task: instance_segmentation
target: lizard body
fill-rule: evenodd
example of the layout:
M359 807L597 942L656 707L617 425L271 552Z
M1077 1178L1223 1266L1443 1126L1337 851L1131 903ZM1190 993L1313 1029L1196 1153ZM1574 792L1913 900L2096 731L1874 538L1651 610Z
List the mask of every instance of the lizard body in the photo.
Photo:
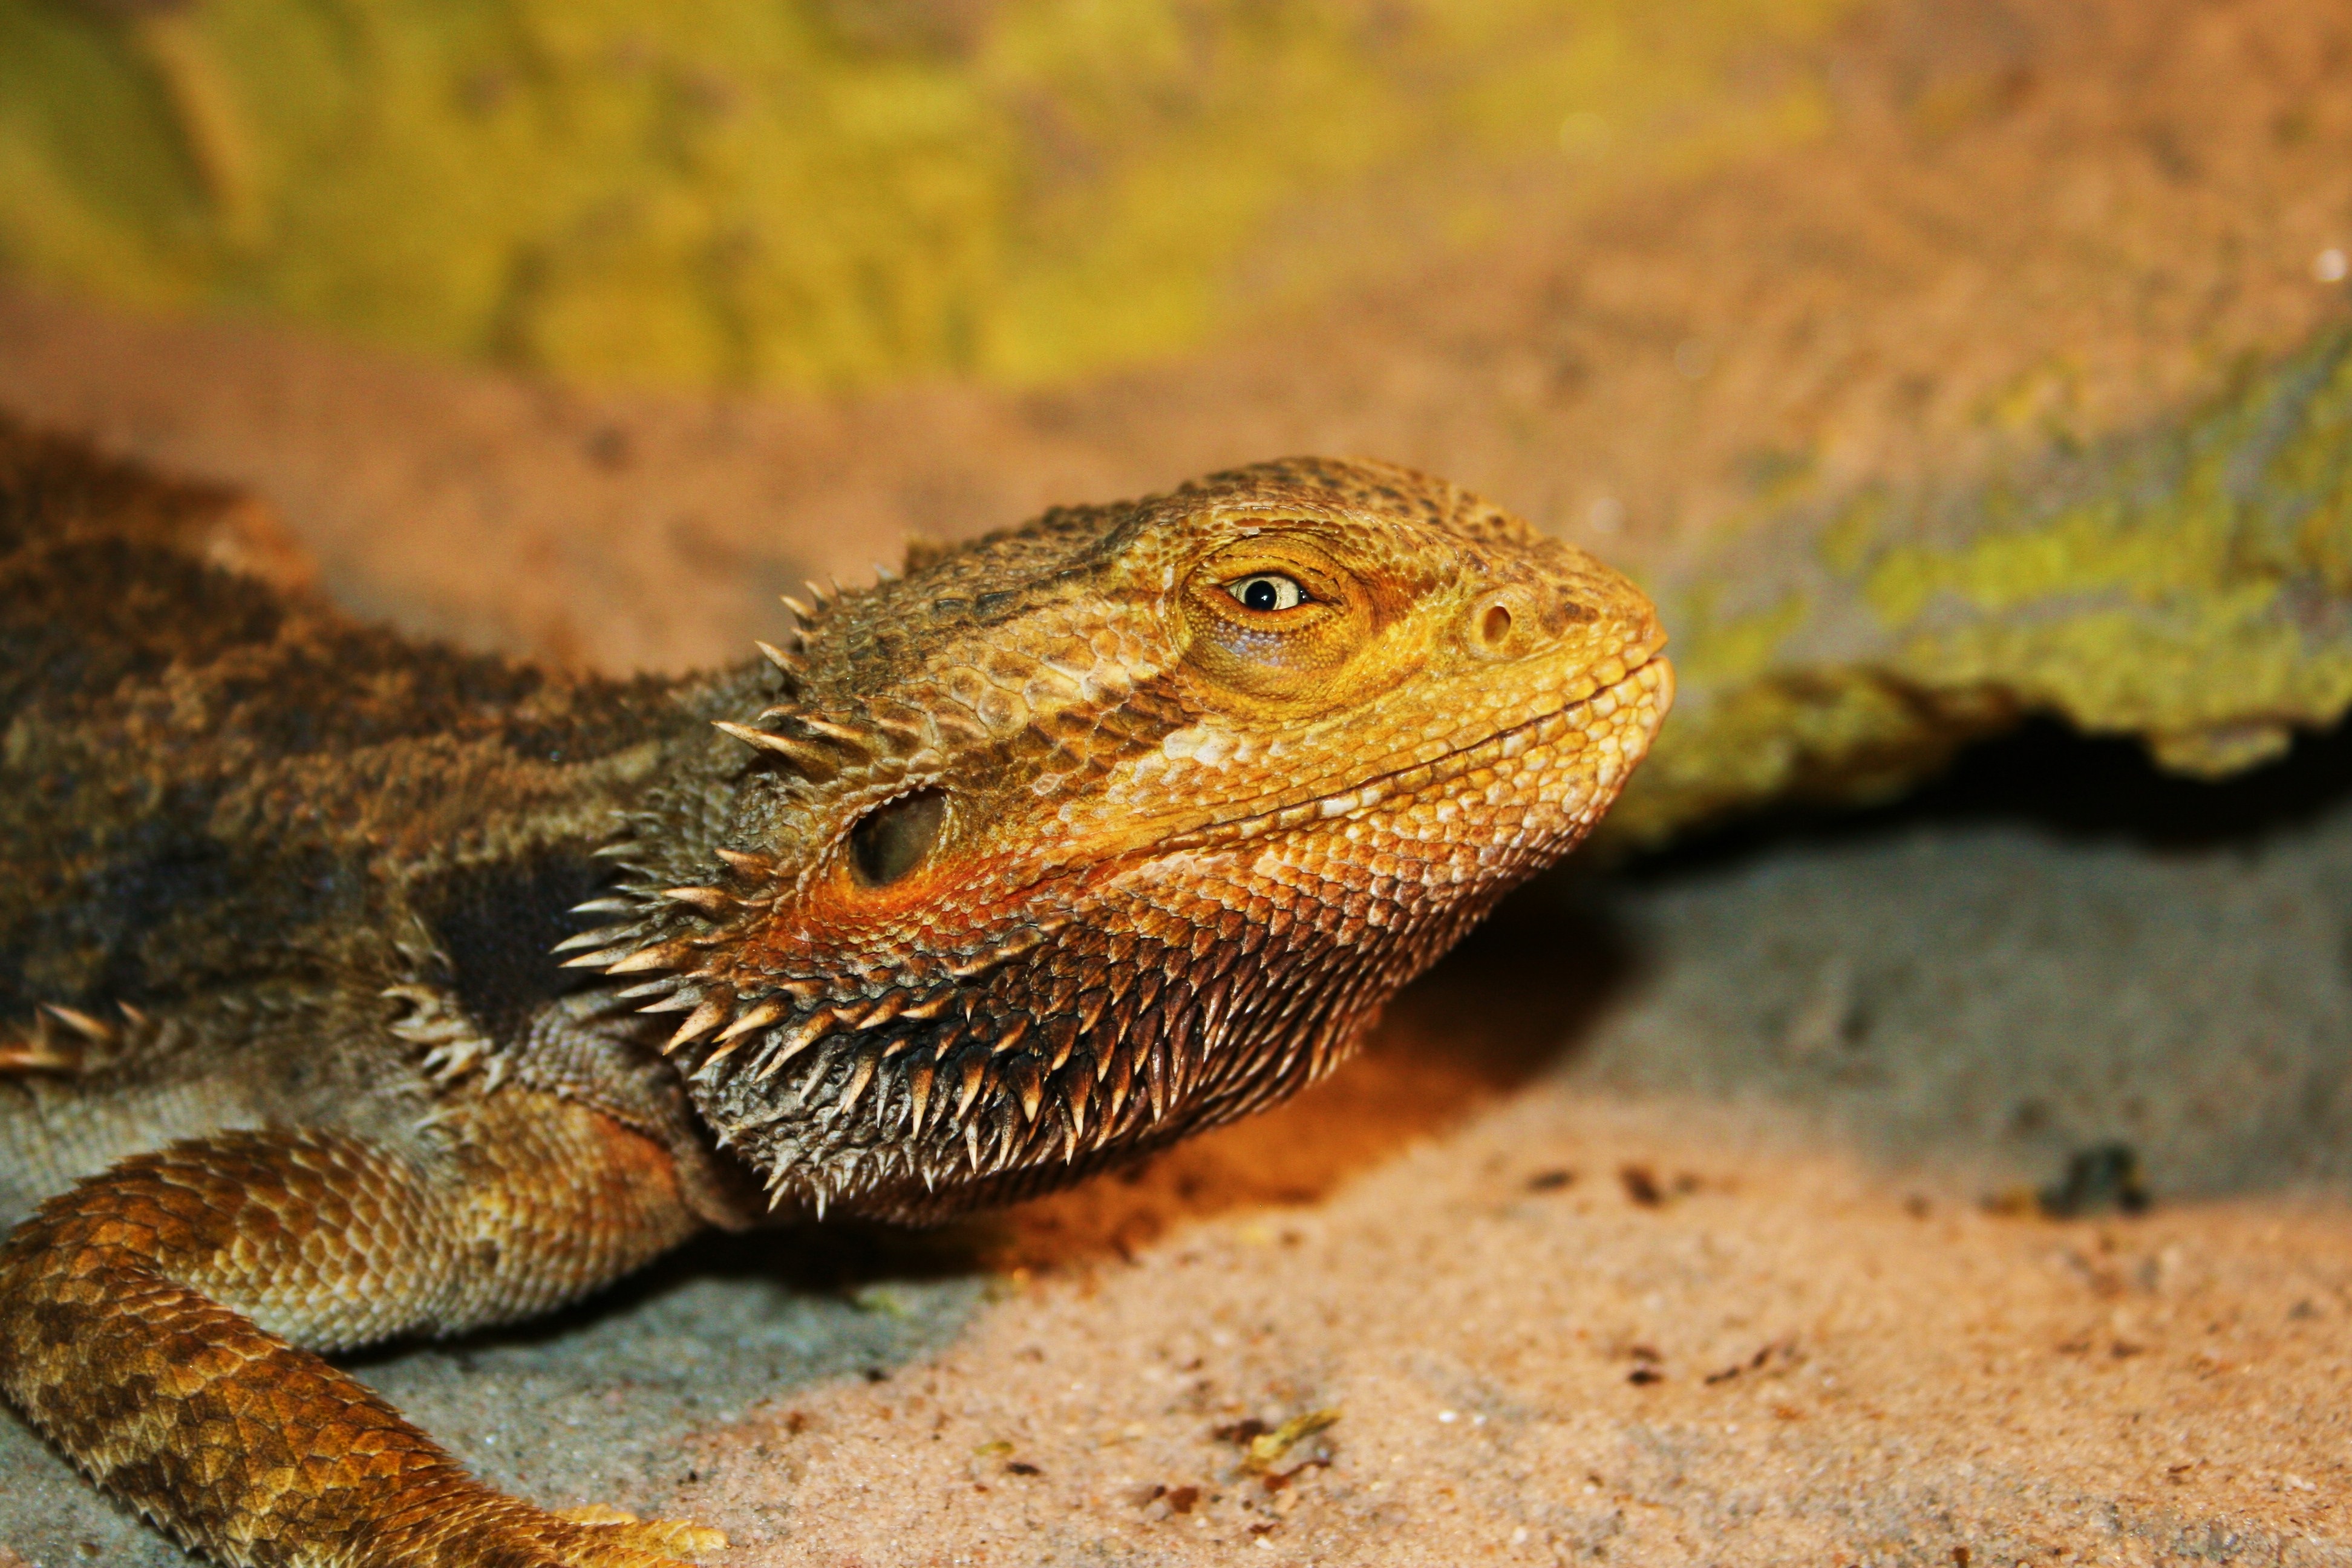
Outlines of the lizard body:
M596 1289L698 1230L841 1209L918 1221L1040 1190L1274 1101L1334 1065L1384 1001L1516 882L1568 850L1612 800L1663 718L1673 687L1650 605L1608 569L1444 482L1382 465L1302 459L1239 469L1129 504L1076 509L910 561L907 575L803 608L797 645L737 668L662 681L573 675L408 642L221 563L215 502L22 433L0 429L0 1392L100 1483L226 1563L649 1566L711 1542L688 1527L570 1521L488 1489L319 1352L528 1317Z

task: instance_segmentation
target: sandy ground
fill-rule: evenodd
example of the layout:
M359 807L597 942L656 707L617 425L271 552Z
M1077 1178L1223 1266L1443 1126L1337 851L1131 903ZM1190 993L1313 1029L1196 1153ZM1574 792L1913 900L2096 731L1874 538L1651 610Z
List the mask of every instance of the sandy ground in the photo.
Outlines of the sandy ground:
M839 1228L696 1249L603 1300L527 1332L363 1358L358 1369L491 1478L553 1503L604 1500L719 1524L744 1564L1277 1563L2352 1563L2352 754L2340 738L2230 791L2158 784L2122 753L2042 736L2000 751L1931 801L1831 827L1786 825L1532 889L1400 1005L1366 1057L1286 1110L1058 1198L927 1237ZM595 396L369 355L245 323L143 323L0 289L0 405L266 495L343 601L419 630L619 668L732 657L803 573L856 574L912 531L950 536L1284 448L1379 450L1435 467L1641 563L1747 524L1785 483L1968 472L2069 428L2127 427L2216 383L2242 349L2286 346L2344 304L2311 278L2312 253L2352 241L2352 37L2333 7L2280 0L1888 11L1820 66L1843 107L1832 135L1763 165L1520 238L1244 345L1053 395L922 387L842 406ZM0 1541L42 1567L180 1561L0 1419ZM2154 1207L2053 1220L2033 1211L2075 1155L2119 1141L2137 1152ZM1278 1454L1249 1445L1318 1410L1338 1419Z

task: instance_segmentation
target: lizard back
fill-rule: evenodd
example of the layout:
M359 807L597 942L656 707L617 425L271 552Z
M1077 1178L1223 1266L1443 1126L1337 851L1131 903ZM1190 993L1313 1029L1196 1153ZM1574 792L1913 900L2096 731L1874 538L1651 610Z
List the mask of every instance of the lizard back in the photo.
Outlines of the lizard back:
M299 585L270 581L249 565L268 554L263 525L230 491L161 479L67 443L0 424L0 1040L14 1032L50 1068L0 1086L0 1224L50 1189L135 1148L231 1124L378 1122L413 1114L425 1090L412 1053L383 1048L402 1007L387 990L421 982L444 991L487 1038L509 1039L545 1005L580 984L548 951L579 924L565 913L608 874L593 852L666 749L709 735L690 686L580 675L411 640L346 616Z

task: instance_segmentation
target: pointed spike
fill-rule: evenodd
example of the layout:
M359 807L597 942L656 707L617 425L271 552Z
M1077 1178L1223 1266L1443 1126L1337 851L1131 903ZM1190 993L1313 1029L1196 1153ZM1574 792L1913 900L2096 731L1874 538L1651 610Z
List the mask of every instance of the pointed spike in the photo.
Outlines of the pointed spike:
M872 1056L862 1056L852 1070L849 1079L834 1108L833 1115L835 1120L849 1115L876 1075L877 1064Z
M1013 1051L1027 1035L1033 1020L1025 1015L1015 1019L1011 1026L997 1037L991 1048L991 1055L1002 1056Z
M830 1070L832 1064L821 1056L813 1062L810 1071L794 1090L795 1100L803 1106L811 1104L814 1095Z
M834 1032L836 1027L846 1021L841 1009L824 1006L799 1024L788 1038L788 1043L795 1047L823 1037Z
M1115 1057L1117 1069L1106 1082L1108 1102L1105 1116L1106 1123L1115 1123L1127 1104L1132 1085L1130 1059L1124 1050L1105 1053L1107 1058Z
M734 721L720 720L712 721L714 727L731 737L754 747L765 748L773 738L765 732Z
M824 1039L830 1037L830 1029L811 1029L804 1024L775 1046L771 1056L761 1063L755 1075L757 1080L763 1081L772 1078L786 1065Z
M665 975L620 989L614 993L616 999L627 1000L671 994L687 982L684 977Z
M714 727L731 737L755 748L775 752L781 754L793 755L795 748L788 738L730 721L712 721Z
M1156 1123L1164 1118L1167 1101L1166 1054L1156 1038L1150 1045L1143 1063L1146 1089L1151 1113L1151 1121Z
M789 746L786 738L740 722L721 720L712 721L715 728L735 739L758 749L782 752Z
M918 1137L923 1132L935 1077L935 1069L927 1063L917 1065L908 1075L908 1087L912 1110L911 1131Z
M1050 1020L1045 1026L1045 1036L1051 1048L1046 1068L1048 1072L1058 1072L1070 1058L1078 1037L1076 1021L1066 1015Z
M838 596L838 585L836 581L831 591L813 579L804 579L803 584L816 607L821 610L830 607L832 601Z
M805 626L813 623L815 618L815 611L812 606L789 595L782 595L780 599L783 605Z
M966 1058L963 1064L958 1101L953 1113L958 1120L963 1119L979 1095L987 1075L987 1058L976 1053Z
M606 966L606 973L612 974L637 973L657 969L674 968L692 954L692 943L681 939L655 944L634 952Z
M638 1014L656 1015L687 1011L698 1005L704 998L698 991L668 988L670 982L665 981L663 993L658 998L637 1008Z
M898 581L899 574L886 564L876 561L871 566L878 584Z
M701 886L683 886L662 889L659 896L667 900L688 905L710 914L720 914L734 908L737 902L732 896L719 888Z
M865 750L870 738L866 731L803 712L795 715L797 722L804 729L824 738Z
M963 1124L964 1139L970 1166L976 1173L983 1167L980 1144L980 1130L977 1122L967 1121Z
M716 852L719 859L735 871L750 876L759 877L772 874L776 868L776 863L772 858L758 854L719 847Z
M765 658L779 670L788 676L798 679L806 674L805 663L798 654L789 652L772 643L755 639L755 645Z
M595 898L572 906L570 912L583 915L623 914L636 912L636 904L625 898L606 896Z
M611 964L628 957L635 951L625 944L574 957L565 961L562 966L569 968L593 968L609 970Z
M737 1052L754 1037L746 1035L717 1046L693 1071L698 1076L710 1072Z
M62 1005L44 1003L41 1009L92 1042L110 1045L116 1038L116 1032L113 1027L84 1012Z
M639 934L639 928L634 925L603 927L579 933L556 943L549 952L557 953L619 945L625 947L632 938Z
M789 1009L786 1004L775 998L770 998L762 1001L730 1024L718 1037L718 1041L721 1043L738 1038L753 1031L766 1026L784 1016Z
M714 997L701 1002L660 1048L663 1055L670 1055L684 1046L706 1035L728 1016L730 1007Z
M1010 1065L1006 1073L1008 1082L1014 1088L1025 1119L1029 1123L1036 1121L1043 1099L1044 1081L1033 1064L1025 1059L1020 1059Z
M812 742L728 721L712 721L713 725L730 736L754 747L784 757L804 771L814 770L824 775L837 766L836 760L816 750Z

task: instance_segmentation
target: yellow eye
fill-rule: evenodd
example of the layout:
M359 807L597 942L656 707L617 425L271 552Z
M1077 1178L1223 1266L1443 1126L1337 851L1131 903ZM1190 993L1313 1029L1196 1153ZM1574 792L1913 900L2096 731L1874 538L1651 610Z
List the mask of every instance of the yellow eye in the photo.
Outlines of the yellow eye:
M1297 608L1309 600L1302 585L1292 578L1276 574L1259 573L1223 584L1226 593L1244 608L1256 612L1277 612Z

